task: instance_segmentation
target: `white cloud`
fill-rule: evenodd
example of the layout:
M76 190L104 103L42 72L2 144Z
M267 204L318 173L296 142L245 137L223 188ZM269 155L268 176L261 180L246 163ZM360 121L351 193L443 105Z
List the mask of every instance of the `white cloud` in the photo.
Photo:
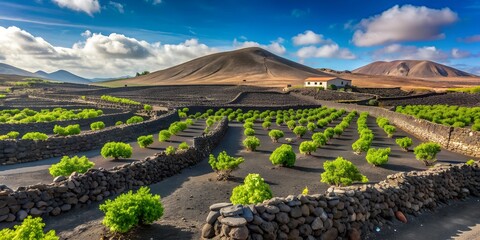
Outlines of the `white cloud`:
M458 40L462 42L471 43L480 42L480 34L476 34L478 35L474 35L463 38L461 38Z
M376 60L399 60L397 59L406 60L427 60L438 61L443 62L448 61L449 55L448 53L436 48L435 46L426 46L422 47L410 46L405 46L398 44L393 44L375 51L373 54L373 58Z
M349 59L354 59L357 57L349 50L345 48L340 48L338 44L334 43L330 43L332 44L329 44L318 47L313 46L303 47L298 50L296 54L300 59L313 58L328 58Z
M114 8L120 13L124 13L124 5L123 5L120 3L112 1L110 1L109 4L110 5Z
M158 5L162 3L162 0L144 0L148 3L150 3L150 2L154 5Z
M439 9L433 9L422 6L420 7L409 5L400 6L396 5L380 14L363 20L357 26L359 29L354 32L353 39L353 43L358 46L369 46L408 41L429 40L445 38L445 34L441 32L442 27L452 24L458 20L457 14L448 8Z
M464 51L457 48L453 48L451 51L451 56L454 58L458 59L463 58L467 58L472 56L472 54L468 51Z
M55 46L44 40L16 27L0 28L0 56L5 59L4 63L32 71L43 70L49 72L64 69L86 77L105 77L131 75L136 72L147 70L152 71L166 68L202 56L216 52L218 50L201 43L196 39L190 39L177 44L162 44L158 42L152 43L114 33L107 36L99 33L92 33L87 30L82 34L86 39L75 44L71 47L67 48Z
M310 30L306 30L304 33L300 33L292 38L294 45L298 45L296 46L303 45L307 45L324 43L331 42L330 40L325 40L323 35L321 34L317 34L314 32Z
M87 38L91 36L92 34L93 33L89 30L87 30L81 34L81 36Z
M62 8L67 8L75 11L84 12L91 16L95 13L100 11L100 5L98 1L99 0L51 0L55 3Z
M242 42L238 41L235 37L233 44L234 48L238 49L242 48L253 47L260 47L272 52L276 54L282 55L286 53L286 49L283 45L284 40L283 38L279 38L275 40L270 42L270 44L266 45L261 44L257 42L251 41L246 41Z
M442 62L446 63L450 61L450 59L460 59L480 56L480 54L476 54L456 48L451 49L450 51L446 51L439 49L434 46L425 46L421 47L413 46L406 46L399 44L391 44L375 51L374 51L372 56L374 60L397 60L401 59L410 60L428 60Z

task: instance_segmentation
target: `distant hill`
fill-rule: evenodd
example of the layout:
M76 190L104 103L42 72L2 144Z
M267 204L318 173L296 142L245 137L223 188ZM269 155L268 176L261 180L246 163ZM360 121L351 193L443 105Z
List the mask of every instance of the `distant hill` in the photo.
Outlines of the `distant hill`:
M402 77L423 78L446 77L474 77L475 75L466 72L444 65L434 62L430 61L412 60L398 60L389 62L382 61L378 61L359 68L352 71L353 73L357 73L369 75L382 75Z
M37 77L35 74L25 70L9 65L8 64L0 63L0 74L11 75L15 75L31 77Z
M88 79L92 82L97 82L110 81L114 80L123 79L131 78L132 77L127 75L125 76L116 77L108 78L96 78Z
M123 80L111 81L106 85L159 85L190 84L245 84L267 86L283 86L287 84L297 85L302 84L304 79L313 76L331 76L317 70L283 58L258 47L254 47L213 54L198 58L176 66L141 76Z
M328 68L317 68L318 71L319 69L319 71L331 74L343 74L347 73L348 74L352 72L348 70L346 70L340 71Z
M59 70L51 73L47 73L43 71L39 71L35 72L35 74L43 78L59 81L73 83L83 84L87 84L91 83L91 81L87 79L83 78L72 73L64 70Z
M59 70L55 72L49 73L42 71L38 71L34 73L6 64L0 62L0 74L9 75L14 75L28 77L42 78L44 79L57 81L70 83L85 84L90 84L91 82L90 80L86 79L64 70Z

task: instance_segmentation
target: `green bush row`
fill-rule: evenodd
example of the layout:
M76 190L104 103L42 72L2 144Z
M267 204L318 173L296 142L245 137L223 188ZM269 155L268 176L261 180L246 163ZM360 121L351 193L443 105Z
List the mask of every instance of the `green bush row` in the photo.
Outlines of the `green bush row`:
M0 111L0 123L26 123L45 122L60 121L67 120L88 119L97 117L103 115L103 111L94 109L69 110L61 108L56 108L52 110L46 109L39 111L32 110L27 108L21 110L17 109L9 109Z
M57 125L54 126L53 133L58 135L63 136L73 135L80 134L81 131L80 126L79 124L75 124L73 125L69 125L65 127L64 127Z
M352 144L352 148L353 150L356 154L360 154L363 152L367 152L371 145L374 136L372 131L367 127L368 112L362 112L359 117L357 121L357 130L359 135L359 139Z
M388 136L390 138L392 138L394 133L396 132L396 127L390 124L389 120L386 118L382 117L378 117L376 120L377 123L379 127L381 127Z
M396 108L396 112L411 115L417 118L427 120L435 123L442 124L447 126L460 127L464 127L471 126L471 130L478 131L480 130L480 107L466 107L443 105L408 105L406 106L399 106Z
M101 100L107 101L109 102L125 104L132 105L140 105L141 103L127 98L113 97L115 96L106 95L102 95L101 98Z

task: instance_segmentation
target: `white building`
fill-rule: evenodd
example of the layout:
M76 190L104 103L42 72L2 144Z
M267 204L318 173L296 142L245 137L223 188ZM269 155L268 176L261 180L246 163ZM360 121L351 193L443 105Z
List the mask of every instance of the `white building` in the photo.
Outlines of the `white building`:
M336 77L310 77L304 80L305 84L304 86L307 87L322 87L325 89L327 89L329 85L334 85L338 88L342 88L346 86L351 86L351 80L348 80Z

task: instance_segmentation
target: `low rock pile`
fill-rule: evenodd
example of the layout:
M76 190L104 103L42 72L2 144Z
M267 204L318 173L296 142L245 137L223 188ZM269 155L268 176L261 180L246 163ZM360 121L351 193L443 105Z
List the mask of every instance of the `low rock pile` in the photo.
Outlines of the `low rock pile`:
M416 215L423 210L434 208L451 200L464 198L470 195L480 196L480 163L476 162L473 167L465 164L437 166L426 171L415 171L407 173L400 173L388 176L386 180L374 185L363 185L348 187L332 187L327 190L326 194L289 196L285 198L276 197L259 204L246 206L223 203L212 205L204 226L202 230L202 237L206 239L214 238L243 240L248 239L335 239L339 237L343 239L360 239L362 234L382 226L395 218L405 222L404 213Z

